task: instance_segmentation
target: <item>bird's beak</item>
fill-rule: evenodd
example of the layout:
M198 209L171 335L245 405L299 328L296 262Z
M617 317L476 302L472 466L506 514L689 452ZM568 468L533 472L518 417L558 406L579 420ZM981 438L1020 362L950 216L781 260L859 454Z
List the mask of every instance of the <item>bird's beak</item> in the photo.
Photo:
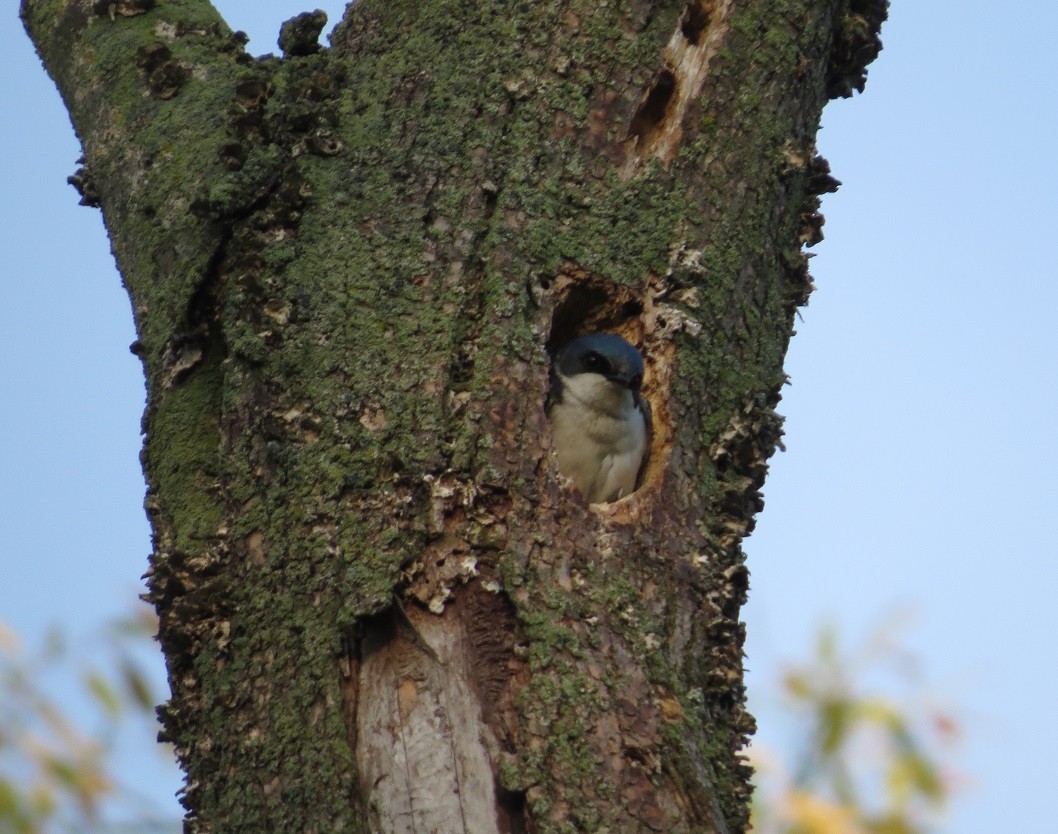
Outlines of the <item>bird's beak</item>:
M638 390L640 382L637 378L638 375L629 375L621 373L623 374L614 374L609 377L610 380L624 387L634 391Z

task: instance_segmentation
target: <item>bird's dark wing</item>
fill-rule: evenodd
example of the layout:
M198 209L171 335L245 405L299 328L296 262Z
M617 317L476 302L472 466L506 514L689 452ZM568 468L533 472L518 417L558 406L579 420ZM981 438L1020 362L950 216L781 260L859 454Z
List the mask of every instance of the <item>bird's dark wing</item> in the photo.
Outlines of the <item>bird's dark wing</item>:
M636 480L636 489L640 488L644 481L651 452L653 435L652 424L652 413L650 404L648 400L640 394L637 397L637 404L643 414L646 431L646 441L644 453L642 458Z

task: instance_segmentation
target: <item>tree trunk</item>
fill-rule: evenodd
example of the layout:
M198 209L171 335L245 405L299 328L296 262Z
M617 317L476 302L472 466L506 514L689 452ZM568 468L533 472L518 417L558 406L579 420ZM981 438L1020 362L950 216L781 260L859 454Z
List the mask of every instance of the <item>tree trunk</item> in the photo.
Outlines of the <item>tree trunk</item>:
M818 194L836 186L813 144L824 101L862 87L886 0L694 0L687 2L363 0L350 8L326 50L315 46L323 14L288 21L280 41L287 57L253 60L206 0L23 0L22 16L72 115L86 158L73 180L87 204L100 205L135 314L148 388L144 458L155 547L148 576L173 691L160 716L188 777L183 796L190 831L555 832L738 832L746 829L749 774L739 752L754 724L744 708L739 611L749 582L740 545L761 505L759 488L782 429L776 411L793 314L811 290L803 247L819 240ZM579 333L617 331L643 349L654 430L645 484L628 499L588 507L555 470L544 407L548 353Z

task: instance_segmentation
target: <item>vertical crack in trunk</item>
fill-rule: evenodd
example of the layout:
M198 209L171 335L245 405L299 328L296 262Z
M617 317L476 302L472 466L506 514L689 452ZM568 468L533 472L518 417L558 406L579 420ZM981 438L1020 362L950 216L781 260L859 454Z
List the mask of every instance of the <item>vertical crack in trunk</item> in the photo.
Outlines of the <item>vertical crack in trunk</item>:
M732 0L689 0L681 19L662 52L663 67L651 84L630 124L626 139L626 156L619 173L622 179L632 178L650 158L659 159L667 166L676 155L683 135L685 120L693 104L698 100L712 61L725 34Z

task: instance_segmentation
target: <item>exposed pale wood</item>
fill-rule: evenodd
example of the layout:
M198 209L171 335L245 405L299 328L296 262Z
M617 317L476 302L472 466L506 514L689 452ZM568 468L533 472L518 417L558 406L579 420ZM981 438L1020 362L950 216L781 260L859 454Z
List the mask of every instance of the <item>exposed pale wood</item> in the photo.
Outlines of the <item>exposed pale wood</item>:
M489 748L495 749L468 676L473 664L466 654L467 641L458 620L452 617L440 618L410 607L406 612L410 624L398 623L395 632L364 639L359 691L360 703L356 756L370 809L372 831L382 834L498 834L493 768ZM388 816L379 809L390 809Z

